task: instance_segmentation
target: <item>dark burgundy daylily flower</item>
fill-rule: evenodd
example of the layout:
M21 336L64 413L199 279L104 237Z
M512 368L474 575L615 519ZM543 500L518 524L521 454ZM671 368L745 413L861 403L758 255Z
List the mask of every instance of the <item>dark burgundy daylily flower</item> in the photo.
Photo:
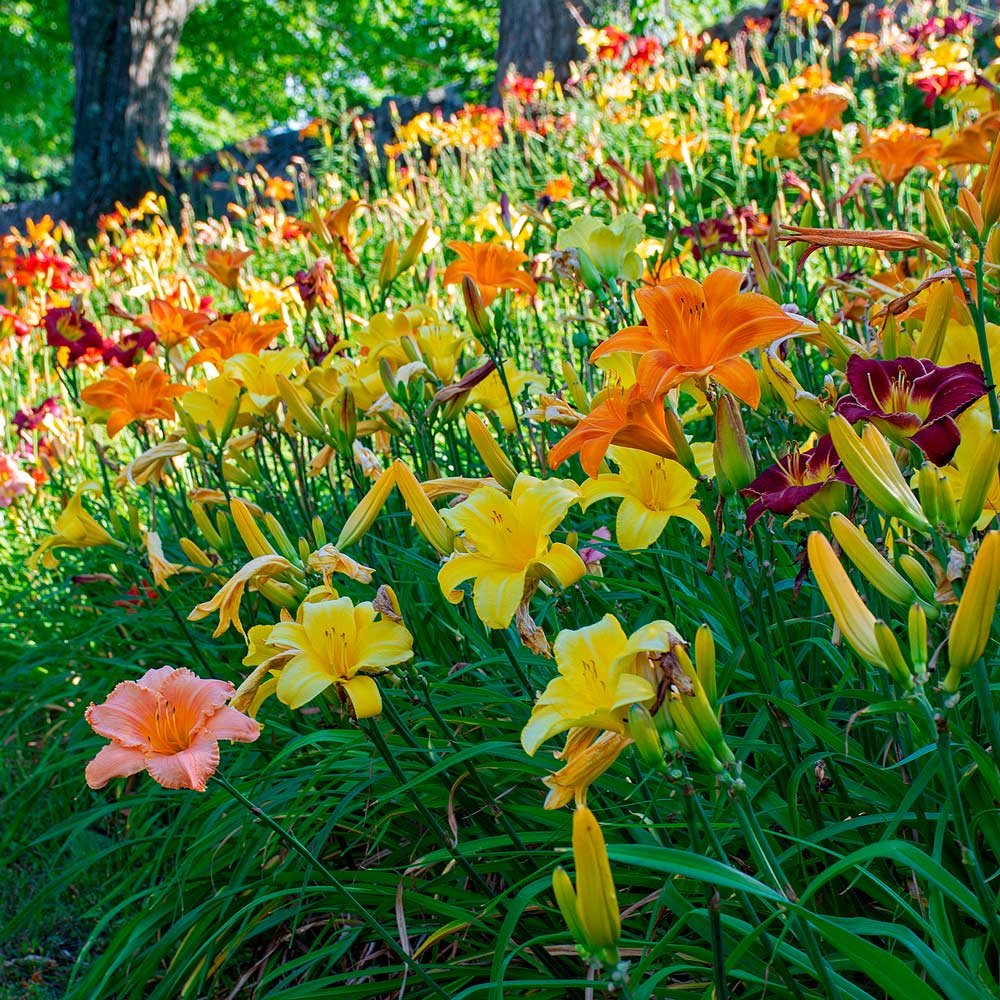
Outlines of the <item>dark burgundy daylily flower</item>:
M960 441L960 434L954 418L986 394L988 390L981 367L973 361L952 366L939 366L928 360L905 356L890 360L866 359L854 354L849 360L846 371L851 393L838 401L835 411L853 423L863 419L869 421L898 442L912 441L930 461L941 467L951 460Z
M854 481L842 466L829 435L825 435L809 450L791 452L763 472L741 492L743 496L754 499L747 512L746 524L749 529L767 511L783 515L790 514L800 507L813 516L825 517L846 505L846 485L854 485Z
M117 364L123 367L130 367L137 363L141 354L151 354L151 349L158 339L152 330L143 327L137 330L125 334L118 340L111 339L105 340L102 352L102 359L106 365Z
M68 348L67 365L71 365L89 355L91 359L96 358L104 348L105 342L96 325L85 318L79 308L72 306L49 309L43 320L48 345L55 348Z

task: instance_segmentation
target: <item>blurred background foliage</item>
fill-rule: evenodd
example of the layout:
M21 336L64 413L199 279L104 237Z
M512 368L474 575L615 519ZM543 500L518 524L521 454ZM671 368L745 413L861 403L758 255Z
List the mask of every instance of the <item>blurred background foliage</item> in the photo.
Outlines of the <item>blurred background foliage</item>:
M494 72L500 0L208 0L196 9L185 25L174 70L170 142L175 157L190 158L283 124L304 122L316 115L330 116L343 108L372 106L388 95L417 96L440 84L457 83L469 100L486 100ZM67 184L71 160L74 78L66 0L14 0L0 5L0 202L41 197ZM732 13L737 0L682 1L638 0L630 6L636 27L673 17L697 28Z

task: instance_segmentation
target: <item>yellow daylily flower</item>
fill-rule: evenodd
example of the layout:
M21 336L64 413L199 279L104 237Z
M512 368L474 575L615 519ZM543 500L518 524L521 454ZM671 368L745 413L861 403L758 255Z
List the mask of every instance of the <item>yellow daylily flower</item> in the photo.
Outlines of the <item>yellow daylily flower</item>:
M279 700L293 709L301 707L332 685L336 685L348 698L357 718L370 718L381 713L381 695L371 675L387 672L388 667L412 659L412 635L403 624L382 618L369 601L355 606L348 597L304 603L301 609L301 621L280 622L272 627L266 639L266 645L277 653L291 654L277 678L276 693Z
M166 580L185 569L182 565L170 562L165 556L161 539L158 533L150 531L145 533L145 544L150 570L153 576L154 586L167 588Z
M629 551L647 548L656 542L672 517L679 517L696 525L706 545L710 532L708 522L697 501L693 499L697 482L681 464L675 461L633 449L615 447L610 454L619 467L618 474L604 474L582 485L582 505L586 510L591 504L608 497L622 497L616 520L616 537L621 548Z
M224 374L240 381L247 390L247 408L250 413L263 414L272 409L281 394L276 379L278 375L288 377L306 357L298 347L285 347L280 349L263 351L259 355L239 354L225 361Z
M39 560L46 569L53 570L58 564L51 551L57 548L74 548L83 549L100 545L113 545L122 548L127 547L112 537L83 507L83 494L88 491L100 492L100 487L96 482L86 481L78 487L55 522L53 535L45 539L28 559L27 564L30 570L36 570Z
M208 381L202 389L197 389L188 393L174 405L181 410L197 425L206 429L212 427L218 433L232 418L235 426L241 422L238 415L241 384L234 379L223 374ZM242 422L249 420L247 415Z
M556 638L553 649L559 675L551 680L537 701L521 738L525 751L532 756L544 741L557 734L573 728L598 729L621 733L625 731L629 705L653 701L656 690L648 679L635 673L632 668L638 651L634 641L641 633L629 638L616 618L609 614L595 624L576 630L562 630Z
M488 628L501 629L509 625L530 582L544 575L565 588L578 581L586 571L581 557L565 543L552 543L549 536L580 496L579 487L570 482L556 479L540 480L521 473L516 479L510 497L497 488L483 487L452 509L442 511L441 516L456 533L462 532L465 551L452 556L439 570L438 580L444 594L454 604L462 601L464 594L455 588L467 580L475 579L473 591L476 613Z

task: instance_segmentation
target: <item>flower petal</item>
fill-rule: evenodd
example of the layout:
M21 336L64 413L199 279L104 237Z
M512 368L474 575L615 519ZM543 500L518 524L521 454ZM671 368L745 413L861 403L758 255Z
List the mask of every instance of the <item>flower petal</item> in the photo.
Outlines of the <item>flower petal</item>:
M125 747L113 742L101 748L101 749L92 761L87 764L85 774L88 786L93 789L103 788L112 778L127 777L145 770L146 758L141 749Z
M382 709L382 702L378 686L372 677L362 674L358 674L340 685L348 696L356 718L360 719L378 716Z
M102 705L91 704L85 712L85 719L99 735L112 739L126 747L149 747L148 733L155 717L159 699L156 693L131 681L118 683Z

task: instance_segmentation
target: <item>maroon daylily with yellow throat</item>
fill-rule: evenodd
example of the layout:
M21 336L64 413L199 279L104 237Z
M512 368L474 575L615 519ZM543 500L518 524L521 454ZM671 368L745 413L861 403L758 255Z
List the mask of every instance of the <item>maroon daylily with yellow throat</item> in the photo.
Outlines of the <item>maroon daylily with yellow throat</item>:
M829 435L823 435L812 449L804 451L791 451L762 473L742 491L742 495L753 500L747 512L746 524L749 529L767 511L783 515L790 514L799 507L812 516L825 517L846 506L846 485L855 485L852 477L842 466Z
M972 361L952 366L939 366L927 359L904 356L889 360L866 359L854 354L848 361L846 374L852 393L839 399L835 411L852 423L865 419L902 445L911 440L934 465L943 466L951 460L960 442L960 433L954 418L986 394L988 390L981 367Z

